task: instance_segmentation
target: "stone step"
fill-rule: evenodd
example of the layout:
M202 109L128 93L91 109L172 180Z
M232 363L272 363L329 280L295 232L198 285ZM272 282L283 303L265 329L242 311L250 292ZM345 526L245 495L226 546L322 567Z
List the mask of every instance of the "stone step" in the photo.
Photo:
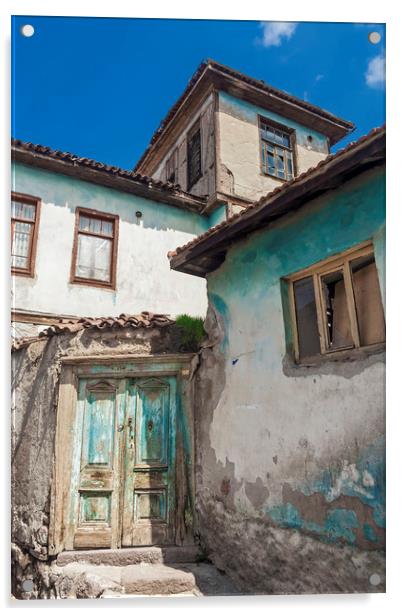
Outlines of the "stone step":
M86 562L71 562L59 567L56 563L53 567L53 573L57 578L56 586L59 598L120 598L134 596L167 596L171 597L213 595L218 596L240 594L238 590L230 578L218 570L210 563L173 563L168 565L157 563L152 564L146 563L117 566L90 564Z
M61 575L58 581L59 587L65 588L65 597L77 596L81 598L99 596L102 592L102 596L127 595L144 595L148 596L173 595L185 593L198 594L198 591L194 574L188 570L182 569L180 564L172 566L161 564L140 564L120 566L96 565L83 562L71 562L57 568Z
M62 552L58 556L56 562L58 566L63 566L73 562L83 562L96 565L123 566L145 563L151 564L176 563L193 563L201 560L201 555L198 546L188 545L190 546L156 546L113 549L79 550Z
M161 595L172 595L187 592L194 592L196 589L196 582L193 573L186 571L159 564L151 565L130 565L123 568L121 578L121 585L124 589L125 594L146 595L150 595L154 596Z

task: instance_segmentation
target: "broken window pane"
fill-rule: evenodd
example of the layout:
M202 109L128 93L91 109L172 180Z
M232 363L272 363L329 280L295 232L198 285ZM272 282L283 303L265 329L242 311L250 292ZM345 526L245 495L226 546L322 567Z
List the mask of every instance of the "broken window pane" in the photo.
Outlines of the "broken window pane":
M324 302L325 320L324 325L327 331L328 350L334 350L353 346L353 342L351 334L350 320L348 310L343 271L337 270L321 277L321 282Z
M97 280L101 281L110 282L111 268L112 241L108 239L99 237L79 234L78 239L76 274L78 277Z
M264 122L260 123L260 131L262 146L262 164L263 172L269 175L277 177L286 180L291 180L294 174L293 167L293 159L291 138L290 134L270 126Z
M310 357L320 353L320 348L319 335L317 321L317 314L313 280L312 276L297 281L293 284L297 326L298 333L299 353L300 358Z
M356 309L360 341L360 346L365 346L378 343L385 341L385 323L377 271L373 254L370 254L351 261L351 268L353 287Z

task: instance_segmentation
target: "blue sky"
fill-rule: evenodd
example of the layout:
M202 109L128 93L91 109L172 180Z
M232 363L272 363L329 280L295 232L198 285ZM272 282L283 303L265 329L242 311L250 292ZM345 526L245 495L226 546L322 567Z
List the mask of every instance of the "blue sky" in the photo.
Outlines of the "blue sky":
M209 57L322 107L356 124L356 131L334 149L385 122L385 29L383 25L355 24L258 22L254 21L178 20L18 16L13 18L12 69L13 116L12 136L130 169L141 155L154 131L184 88L200 62ZM20 29L26 23L34 25L35 33L29 38L22 36ZM382 38L376 46L369 42L368 33L378 31Z

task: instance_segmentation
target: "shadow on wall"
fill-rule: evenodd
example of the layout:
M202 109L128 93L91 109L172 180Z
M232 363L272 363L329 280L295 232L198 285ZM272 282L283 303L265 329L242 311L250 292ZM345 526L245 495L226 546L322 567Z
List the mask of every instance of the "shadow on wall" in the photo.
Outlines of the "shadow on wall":
M199 234L207 230L209 225L208 218L191 211L121 191L66 176L37 169L33 169L25 165L15 164L15 190L28 194L34 194L41 198L44 204L50 204L54 207L68 208L74 216L77 207L97 210L101 212L118 214L121 221L128 222L140 226L161 231L177 231L194 235Z

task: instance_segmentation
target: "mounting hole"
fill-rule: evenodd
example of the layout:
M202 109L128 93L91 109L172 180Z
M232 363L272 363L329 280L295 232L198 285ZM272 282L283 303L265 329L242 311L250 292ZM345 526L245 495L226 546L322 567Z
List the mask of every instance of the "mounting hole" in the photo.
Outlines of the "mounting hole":
M375 573L371 575L369 579L371 585L376 586L378 586L381 582L381 578L379 574Z
M140 211L136 211L135 215L136 215L137 218L141 218L142 216L142 212Z
M21 34L25 37L31 37L34 35L35 31L34 27L30 24L26 24L21 27Z
M24 580L22 584L22 588L24 591L25 592L30 592L32 591L34 587L33 580L31 579L26 579L28 580Z
M371 44L378 44L381 40L381 35L379 32L375 31L369 33L368 38Z

